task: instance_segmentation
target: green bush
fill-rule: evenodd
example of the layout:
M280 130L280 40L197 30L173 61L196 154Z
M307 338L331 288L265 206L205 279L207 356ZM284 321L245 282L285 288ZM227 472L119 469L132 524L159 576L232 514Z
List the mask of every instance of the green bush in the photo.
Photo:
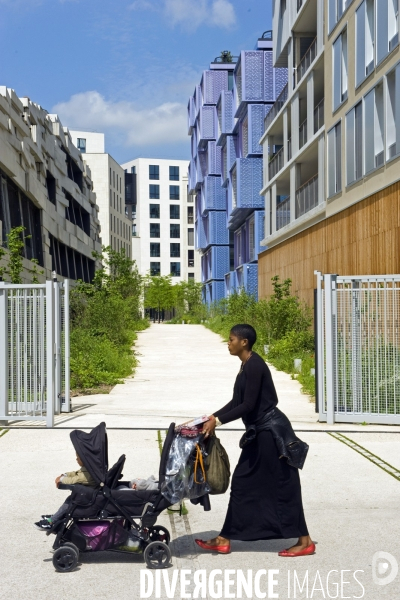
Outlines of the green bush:
M242 289L210 307L208 311L206 326L227 340L231 329L236 323L247 323L253 326L257 332L257 341L254 347L255 351L265 358L278 369L294 375L294 358L302 358L302 370L297 376L304 393L314 396L315 392L315 378L310 373L310 369L314 367L314 336L311 330L312 318L312 310L296 296L291 294L291 279L279 282L279 277L275 276L272 280L274 291L270 298L257 301L253 296L248 294ZM269 345L269 351L266 357L264 350L265 345Z
M118 253L108 247L103 249L102 256L96 256L102 260L103 268L97 271L92 285L80 282L71 290L70 301L71 335L71 389L86 390L104 385L114 385L131 374L137 363L132 348L136 336L135 332L148 327L149 323L140 317L141 280L134 262L125 256L124 251Z

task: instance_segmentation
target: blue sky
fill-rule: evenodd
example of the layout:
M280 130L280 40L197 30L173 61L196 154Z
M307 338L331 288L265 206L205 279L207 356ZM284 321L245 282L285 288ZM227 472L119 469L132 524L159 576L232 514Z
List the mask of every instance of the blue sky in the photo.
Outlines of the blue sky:
M240 50L253 48L257 38L266 30L271 28L272 0L0 0L0 85L14 88L18 96L27 96L50 112L58 112L64 126L106 132L106 149L120 163L139 156L189 159L189 140L186 123L186 107L188 98L201 77L201 73L222 50L230 50L235 56Z

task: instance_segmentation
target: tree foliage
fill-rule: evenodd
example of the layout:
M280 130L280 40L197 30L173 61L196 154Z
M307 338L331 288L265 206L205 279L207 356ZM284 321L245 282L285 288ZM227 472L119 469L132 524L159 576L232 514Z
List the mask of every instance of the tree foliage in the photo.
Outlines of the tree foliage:
M22 284L23 260L23 252L25 244L25 240L31 238L31 235L24 236L25 227L19 225L18 227L12 228L8 234L6 234L7 239L6 246L8 252L2 247L0 245L0 260L6 257L6 264L0 268L0 279L8 278L11 283L16 284ZM38 269L38 263L37 259L31 259L32 268L28 268L27 271L33 275L32 279L33 283L38 283L37 274L44 274L44 271Z

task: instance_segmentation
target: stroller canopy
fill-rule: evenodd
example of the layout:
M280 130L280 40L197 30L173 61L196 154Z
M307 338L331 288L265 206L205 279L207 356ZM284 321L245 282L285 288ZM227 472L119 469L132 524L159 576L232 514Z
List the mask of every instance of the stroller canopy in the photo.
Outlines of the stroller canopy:
M70 437L74 447L78 455L94 480L99 484L104 483L108 467L108 445L106 429L106 424L102 422L88 433L80 430L75 430L71 432Z

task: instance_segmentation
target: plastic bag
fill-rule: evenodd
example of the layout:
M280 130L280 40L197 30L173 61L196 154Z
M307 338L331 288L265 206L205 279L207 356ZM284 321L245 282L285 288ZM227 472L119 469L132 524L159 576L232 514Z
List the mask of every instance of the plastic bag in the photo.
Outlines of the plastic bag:
M165 479L161 487L161 492L166 499L173 504L180 502L185 498L190 499L194 499L203 496L209 492L210 488L206 481L203 465L204 446L200 441L201 435L190 438L184 437L177 433L172 443L167 461Z

